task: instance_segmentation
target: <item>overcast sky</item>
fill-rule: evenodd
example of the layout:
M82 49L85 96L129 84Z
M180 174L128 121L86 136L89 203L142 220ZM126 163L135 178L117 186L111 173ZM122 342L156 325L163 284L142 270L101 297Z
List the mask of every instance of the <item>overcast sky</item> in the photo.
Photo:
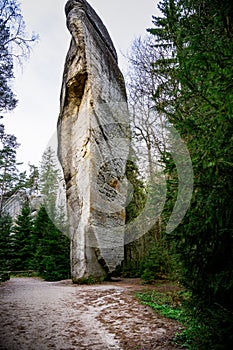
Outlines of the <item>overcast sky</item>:
M40 35L40 39L38 44L34 46L30 59L24 66L23 71L17 70L13 87L19 101L18 106L13 112L4 118L4 122L7 132L15 135L21 145L18 151L18 159L24 162L25 166L29 162L32 164L38 165L42 155L47 146L51 137L56 131L56 125L59 112L59 99L65 58L70 42L70 35L66 27L66 20L64 12L64 7L67 0L21 0L22 13L29 33L33 31ZM99 15L108 29L118 53L120 69L124 69L125 64L125 60L122 53L126 53L134 39L140 35L144 35L147 28L152 26L152 15L158 14L157 5L159 0L89 0L89 2Z

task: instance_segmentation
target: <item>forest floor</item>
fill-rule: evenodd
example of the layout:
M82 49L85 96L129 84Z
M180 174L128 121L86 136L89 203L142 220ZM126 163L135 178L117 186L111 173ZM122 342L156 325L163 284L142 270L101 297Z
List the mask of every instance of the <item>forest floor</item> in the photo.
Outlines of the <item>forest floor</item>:
M90 285L73 285L71 281L48 282L35 278L13 278L8 281L0 284L0 350L48 350L52 349L61 350L105 350L109 349L118 350L146 350L159 349L163 350L180 349L173 342L174 337L181 327L177 322L158 315L150 308L140 303L135 296L136 291L144 291L152 288L158 291L166 291L176 287L163 283L156 286L149 286L141 285L139 279L123 279L119 281Z

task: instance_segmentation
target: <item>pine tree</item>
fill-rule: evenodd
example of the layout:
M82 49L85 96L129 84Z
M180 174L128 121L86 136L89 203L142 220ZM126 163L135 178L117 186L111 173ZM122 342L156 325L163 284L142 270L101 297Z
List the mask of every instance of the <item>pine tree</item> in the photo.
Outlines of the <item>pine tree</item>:
M3 205L4 200L8 198L14 191L19 180L18 173L16 157L16 151L19 146L16 139L15 135L6 134L3 125L0 125L0 213L1 213Z
M1 214L0 217L0 271L5 271L11 269L12 248L11 237L12 220L11 219L9 215Z
M70 250L69 245L70 245L68 237L62 234L53 223L49 217L47 211L43 205L38 212L34 225L34 231L33 250L37 252L35 252L35 260L36 268L45 279L51 281L63 279L67 279L70 275Z
M29 165L30 172L26 183L26 187L29 188L31 194L32 193L39 193L39 170L37 166L30 164Z
M13 246L14 254L12 262L12 270L28 270L33 268L32 259L33 258L32 243L33 225L31 215L31 211L28 203L26 203L16 221L13 230Z
M154 107L166 115L170 123L174 125L186 142L191 156L194 173L194 192L190 208L182 223L170 236L171 240L176 243L176 250L183 265L183 275L182 282L192 293L192 309L196 319L204 327L199 327L199 347L211 349L219 348L230 349L233 339L233 236L232 232L233 204L232 182L233 172L233 146L232 135L233 97L232 89L233 41L233 1L204 0L164 0L158 5L164 16L154 19L155 27L149 31L156 36L158 46L164 50L164 59L154 62L155 73L163 75L163 82L155 92L161 96L161 104ZM170 175L169 196L168 201L174 202L177 180L174 176L174 167L169 157L164 157L166 164L166 173Z
M25 32L25 25L18 0L0 0L0 112L5 112L13 110L16 106L17 102L16 96L13 92L11 83L14 76L14 69L17 63L22 63L22 60L29 57L31 43L35 41L38 38L34 35L28 38ZM3 124L0 124L0 213L1 221L4 216L2 211L4 200L8 198L14 191L22 185L25 174L18 174L16 159L16 150L19 146L14 135L6 134L4 128ZM1 228L5 230L1 232L7 235L8 226L7 225ZM8 257L8 248L6 245L6 254ZM3 220L0 224L3 225Z

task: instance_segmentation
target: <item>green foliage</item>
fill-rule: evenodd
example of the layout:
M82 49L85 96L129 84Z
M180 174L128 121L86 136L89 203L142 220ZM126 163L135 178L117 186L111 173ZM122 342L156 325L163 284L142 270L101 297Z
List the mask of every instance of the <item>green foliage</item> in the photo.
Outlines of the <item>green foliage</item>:
M233 109L232 76L233 54L233 1L202 0L162 0L159 6L164 17L154 18L155 27L149 31L156 36L159 49L164 52L164 58L154 62L154 73L160 75L162 82L158 86L155 96L155 101L160 96L160 104L154 105L159 113L163 113L179 132L186 143L191 156L194 173L194 192L189 210L181 225L170 235L170 240L176 247L176 251L182 264L182 284L192 292L190 307L195 321L201 324L199 340L199 348L215 349L220 348L229 349L233 341L233 232L232 228L233 208L233 148L232 127ZM170 210L175 199L177 188L177 177L170 161L165 158L166 170L169 181L169 189L167 209Z
M62 234L53 223L49 217L46 210L43 205L38 212L36 219L35 218L33 233L34 234L33 241L33 245L35 253L35 258L34 263L35 269L39 271L42 277L47 280L52 281L69 278L70 274L70 258L69 241L68 237Z
M68 278L70 274L69 251L69 241L68 237L62 234L51 220L48 214L59 223L59 227L63 227L63 232L67 232L67 227L65 226L63 213L60 208L56 208L56 194L59 179L58 175L58 171L54 166L52 152L45 154L47 162L42 170L42 189L44 196L47 192L47 195L45 203L48 207L40 209L34 222L32 219L30 209L28 204L25 205L14 226L9 233L5 225L1 232L2 248L0 242L0 256L2 268L6 268L16 271L21 271L34 270L39 271L40 275L47 280L56 280ZM38 179L39 175L37 167L30 165L30 174L28 178L24 173L18 175L15 149L18 145L14 136L5 134L3 125L1 126L0 135L3 147L0 153L0 190L1 208L2 210L3 201L18 188L27 188L29 192L38 192ZM4 246L6 239L9 239L10 243ZM7 262L3 265L4 259Z
M181 294L177 292L172 292L164 293L153 291L152 292L136 293L137 296L143 303L144 304L149 306L163 316L180 321L183 320L183 311L180 305Z
M40 274L39 273L39 272L32 270L18 271L20 270L16 271L18 270L14 271L15 270L11 271L10 272L10 276L13 278L29 278L27 277L36 278L41 278Z
M145 186L139 175L139 171L136 163L132 160L128 160L126 167L126 176L130 184L129 188L128 199L129 203L127 204L126 211L126 225L132 221L139 216L144 207L146 200L146 191ZM140 273L140 264L144 253L141 242L143 238L138 241L134 241L130 243L125 246L125 258L121 268L118 268L117 272L125 277L139 277Z
M25 177L23 172L21 175L22 178L21 183L19 180L19 188L23 188L28 189L28 191L30 194L35 193L39 194L39 170L37 166L30 164L29 165L29 173L28 177L25 173Z
M163 292L151 291L140 293L136 293L137 298L144 304L152 308L156 312L165 317L173 319L179 322L181 326L180 328L180 332L176 334L174 340L177 344L183 348L192 350L196 349L197 350L199 349L200 341L198 340L205 339L206 333L206 329L204 325L199 324L193 320L189 313L185 307L191 296L190 293L183 290L177 291ZM200 337L201 333L202 334L201 339ZM204 348L207 349L208 347Z
M174 258L171 251L169 250L168 246L164 240L160 240L155 242L149 252L149 255L145 258L141 268L142 270L141 278L147 283L153 283L156 279L160 279L166 277L170 277L171 279L174 269Z
M76 283L77 284L84 285L84 284L88 285L92 285L98 282L99 282L98 279L93 278L93 276L88 276L90 277L83 277L79 279Z
M0 128L0 213L1 213L3 205L4 200L8 198L12 194L14 193L16 186L18 182L18 173L16 157L16 151L19 145L14 135L8 134L5 133L4 127L1 123Z
M135 278L140 277L141 273L141 261L139 260L134 259L133 257L129 255L129 248L132 249L132 244L131 246L126 248L126 252L128 256L126 258L120 270L120 274L119 272L118 275L122 275L123 277L130 278ZM133 245L137 247L138 242L133 242Z
M0 271L6 271L10 269L11 265L12 252L11 241L11 235L12 221L10 216L9 215L1 214L0 217Z
M16 221L13 227L10 216L0 216L0 271L4 271L8 270L15 271L20 271L20 276L31 276L32 273L36 272L36 276L40 276L49 281L53 281L70 278L70 243L68 237L62 234L52 222L43 206L39 210L35 220L32 220L30 208L26 203Z
M10 274L7 272L1 272L0 270L0 283L3 282L5 282L9 280L10 278Z
M61 186L65 185L62 175L62 171L58 163L57 157L54 151L51 147L48 147L44 153L43 152L42 160L40 164L39 175L38 172L38 168L36 173L34 172L33 178L43 196L43 202L47 212L50 218L57 227L61 231L68 236L69 234L69 230L67 221L66 208L66 203L62 203L59 197L59 191Z
M107 280L108 280L108 277L96 277L90 276L88 277L83 277L74 282L75 283L81 285L90 285L102 283Z
M21 213L18 217L12 230L12 245L13 255L11 265L13 270L17 270L19 271L24 270L28 270L32 268L32 258L33 254L32 247L32 243L33 225L31 217L31 211L27 202L22 209Z

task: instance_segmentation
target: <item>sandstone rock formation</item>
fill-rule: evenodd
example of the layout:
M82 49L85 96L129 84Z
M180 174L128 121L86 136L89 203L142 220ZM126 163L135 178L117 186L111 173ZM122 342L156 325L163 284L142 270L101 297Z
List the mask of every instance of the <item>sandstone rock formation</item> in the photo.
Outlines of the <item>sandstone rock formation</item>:
M23 207L28 200L28 196L25 190L19 190L9 198L6 201L3 205L3 213L7 214L10 216L11 216L13 223L17 218L19 214L20 216Z
M58 123L58 154L63 170L66 183L66 190L71 241L71 266L73 281L77 282L82 278L103 276L111 272L120 264L124 257L124 237L125 209L127 189L127 182L125 178L125 170L129 147L129 131L126 96L124 80L117 63L117 55L111 39L106 28L92 7L84 0L69 0L66 5L67 26L72 36L70 47L66 59L61 94L61 108Z
M43 204L44 200L44 196L38 193L30 193L25 189L20 189L14 193L11 197L7 199L3 206L3 212L11 216L13 223L16 221L22 210L25 204L28 203L31 210L31 213L32 217L35 217L40 207Z

